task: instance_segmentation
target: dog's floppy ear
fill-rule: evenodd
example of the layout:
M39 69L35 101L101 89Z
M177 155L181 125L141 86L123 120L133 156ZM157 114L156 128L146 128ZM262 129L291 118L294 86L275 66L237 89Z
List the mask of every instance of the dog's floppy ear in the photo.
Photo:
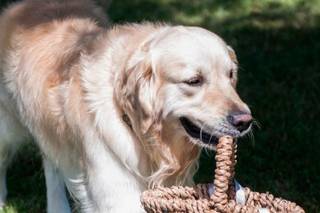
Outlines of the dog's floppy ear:
M238 62L236 54L234 50L229 46L227 46L227 50L230 58L233 62L235 65L236 68L238 66ZM232 69L231 71L233 74L232 81L231 81L234 88L236 88L237 82L237 69Z
M152 56L149 47L149 41L143 45L139 49L135 51L128 61L127 67L125 69L125 81L123 85L122 91L123 105L125 113L127 114L134 130L146 134L150 128L155 122L157 116L155 112L155 100L156 92L154 74L154 67L152 61Z
M234 63L238 65L238 62L237 57L235 53L235 52L232 47L228 45L227 47L228 51L228 53L231 59Z

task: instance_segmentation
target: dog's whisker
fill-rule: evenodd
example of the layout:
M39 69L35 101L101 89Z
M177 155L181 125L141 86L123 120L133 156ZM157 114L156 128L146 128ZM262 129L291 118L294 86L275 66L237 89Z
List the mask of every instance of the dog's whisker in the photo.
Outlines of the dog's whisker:
M209 151L206 147L206 149L204 149L207 156L210 157Z
M203 128L205 124L202 124L201 128L200 129L200 140L203 141L202 135L203 131Z
M210 133L210 137L209 142L211 141L213 134L213 132L216 130L212 129Z
M259 121L255 119L254 118L252 124L256 126L260 129L261 129L261 125Z
M255 140L252 128L248 133L248 136L254 145L255 142Z

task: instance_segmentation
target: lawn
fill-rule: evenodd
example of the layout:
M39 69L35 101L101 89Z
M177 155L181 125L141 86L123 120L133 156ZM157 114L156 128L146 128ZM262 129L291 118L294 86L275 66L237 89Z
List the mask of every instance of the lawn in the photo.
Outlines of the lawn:
M239 92L244 100L250 105L254 116L260 123L260 128L254 128L254 139L246 137L239 141L239 160L237 170L237 178L242 184L258 191L270 191L276 195L295 201L304 207L307 212L320 212L320 165L318 157L320 156L319 140L320 136L320 57L320 0L233 0L191 0L187 1L179 0L114 0L108 12L113 23L138 22L146 20L152 21L169 22L175 24L195 25L204 27L218 33L236 50L240 64L240 72ZM26 145L20 152L10 168L8 176L9 198L9 204L3 213L30 212L44 212L45 206L45 186L43 173L40 160L40 155L32 145ZM202 153L200 169L196 176L198 182L211 182L214 162L214 153ZM1 0L2 6L7 2Z

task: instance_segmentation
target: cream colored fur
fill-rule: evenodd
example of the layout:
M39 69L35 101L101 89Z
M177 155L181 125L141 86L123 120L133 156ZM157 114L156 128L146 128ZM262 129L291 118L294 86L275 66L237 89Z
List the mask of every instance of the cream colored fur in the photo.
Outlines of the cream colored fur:
M150 24L137 24L116 26L108 30L104 27L106 23L101 11L89 1L29 0L15 4L4 11L0 19L0 154L0 206L4 204L6 192L5 183L5 173L8 162L17 145L23 141L25 137L33 137L44 155L44 164L47 184L48 212L71 212L64 191L64 183L84 212L143 212L139 199L141 192L149 187L177 184L192 185L200 149L199 142L189 137L181 125L179 117L188 116L205 130L210 132L218 137L224 134L237 134L235 130L226 125L225 117L231 110L238 109L249 110L235 92L237 66L234 52L216 35L201 28ZM191 86L185 83L190 79L201 75L204 84L200 86Z

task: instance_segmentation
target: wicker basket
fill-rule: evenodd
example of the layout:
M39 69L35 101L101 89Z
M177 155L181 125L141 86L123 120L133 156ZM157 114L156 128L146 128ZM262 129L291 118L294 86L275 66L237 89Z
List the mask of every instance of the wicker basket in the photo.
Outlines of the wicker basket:
M188 187L174 186L170 188L161 187L151 190L145 191L142 195L141 200L144 207L147 212L157 213L166 212L185 212L240 213L274 213L278 212L295 213L304 213L304 210L299 206L292 202L279 198L275 198L272 194L253 192L248 188L242 188L238 186L235 186L233 179L234 175L234 169L236 162L236 145L231 137L225 136L220 139L217 146L216 161L215 179L213 184L200 184L193 187Z

